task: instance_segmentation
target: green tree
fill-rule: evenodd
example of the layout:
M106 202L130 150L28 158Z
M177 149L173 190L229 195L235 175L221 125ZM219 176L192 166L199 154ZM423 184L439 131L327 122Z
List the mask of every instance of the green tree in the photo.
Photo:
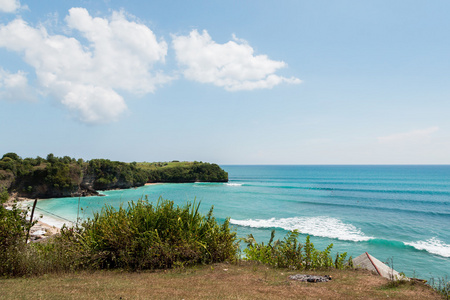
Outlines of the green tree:
M56 162L56 158L53 153L49 153L47 156L46 160L50 163L52 163Z
M3 202L4 203L9 199L9 195L7 190L6 187L0 187L0 206Z
M5 159L3 158L8 157L12 159L13 160L17 161L21 161L21 160L20 156L15 153L11 152L9 153L7 153L3 155L2 159Z

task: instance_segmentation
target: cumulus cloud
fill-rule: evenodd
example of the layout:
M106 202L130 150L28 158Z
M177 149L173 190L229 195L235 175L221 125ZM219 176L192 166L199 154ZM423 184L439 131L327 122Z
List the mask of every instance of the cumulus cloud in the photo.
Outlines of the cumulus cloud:
M439 130L439 127L435 126L424 129L414 130L407 132L394 134L377 138L380 143L388 143L409 142L419 142L430 137L431 135Z
M0 0L0 12L10 13L14 13L15 12L21 8L26 8L26 6L21 6L20 1L16 0Z
M35 27L31 26L23 20L18 18L6 25L0 26L0 46L18 52L23 53L25 61L35 69L38 80L42 90L52 96L74 112L82 121L90 123L103 123L115 120L128 108L121 93L125 91L141 95L152 92L159 86L173 79L161 73L153 70L155 63L163 62L167 53L167 43L163 40L158 40L152 31L146 26L133 21L129 21L123 12L113 12L110 18L93 18L85 8L71 8L65 20L70 30L78 31L88 42L86 46L74 37L63 35L50 35L43 26Z
M32 89L28 84L28 80L25 72L19 71L16 73L11 73L1 68L0 69L0 100L4 100L15 101L21 100L32 101L36 99L35 94Z
M302 81L297 78L286 78L275 74L276 70L286 67L286 62L270 60L266 55L254 55L254 50L245 40L237 39L233 34L233 40L223 44L219 44L212 40L211 36L204 30L201 35L197 30L192 30L188 36L173 36L173 45L178 63L184 68L183 73L186 78L195 81L203 83L211 83L230 91L261 89L273 87L284 82L293 84L297 84Z

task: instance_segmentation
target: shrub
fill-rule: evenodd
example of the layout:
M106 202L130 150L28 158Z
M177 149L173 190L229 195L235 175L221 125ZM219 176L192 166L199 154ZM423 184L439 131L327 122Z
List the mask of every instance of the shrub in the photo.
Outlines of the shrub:
M23 264L20 263L24 250L26 247L26 235L28 231L34 223L29 223L26 219L26 212L21 210L15 205L9 210L0 205L0 276L10 275L14 276L23 274L24 270Z
M81 269L105 269L120 268L131 270L154 269L229 261L236 259L237 249L236 233L230 230L229 221L219 224L212 215L213 207L205 217L198 212L200 203L188 203L182 207L177 206L171 201L160 198L156 204L149 203L147 199L130 202L127 209L121 207L117 210L107 205L102 211L80 225L72 228L62 227L61 233L41 243L25 244L25 233L31 225L27 223L22 212L16 208L9 212L0 205L0 276L20 276Z
M435 277L431 277L430 280L430 286L439 293L446 299L450 299L450 282L447 276L441 276L443 277L438 277L436 282Z
M254 237L250 234L247 238L243 239L247 244L247 248L243 250L246 255L246 260L252 260L261 262L275 267L297 269L317 269L333 267L340 269L344 268L344 263L347 253L337 254L334 264L330 254L333 244L330 244L327 248L322 251L317 250L314 245L310 240L310 236L308 234L304 245L298 242L299 231L290 231L282 241L278 240L273 242L275 235L274 229L271 234L271 239L266 246L263 242L259 244L255 241Z
M77 267L108 268L123 268L132 270L170 268L175 266L218 262L235 259L237 250L236 233L230 230L228 219L220 226L212 215L213 207L206 217L198 212L200 203L196 204L187 203L184 207L175 206L173 202L160 198L155 206L146 199L128 203L128 209L121 207L117 210L110 206L105 206L101 212L94 215L93 219L88 220L79 227L62 229L62 234L58 241L68 241L72 250L79 254L74 263Z
M0 187L0 205L5 202L9 199L9 194L7 189L5 188L7 187Z

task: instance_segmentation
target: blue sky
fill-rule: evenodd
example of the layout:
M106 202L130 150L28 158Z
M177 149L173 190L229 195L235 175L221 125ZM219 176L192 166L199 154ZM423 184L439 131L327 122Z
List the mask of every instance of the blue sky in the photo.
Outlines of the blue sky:
M450 2L446 1L132 1L55 1L0 0L0 153L15 152L24 157L45 156L49 153L87 159L98 158L125 161L152 161L193 160L215 162L221 164L450 164L450 156Z

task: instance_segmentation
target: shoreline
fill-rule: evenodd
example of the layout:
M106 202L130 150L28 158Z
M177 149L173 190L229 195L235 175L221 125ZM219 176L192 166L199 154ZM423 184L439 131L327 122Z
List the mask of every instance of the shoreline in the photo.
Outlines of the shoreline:
M70 221L50 216L49 215L39 211L39 208L36 208L33 217L33 221L38 221L35 225L30 228L30 232L29 241L39 241L59 233L64 224L65 225L71 227L75 224ZM20 209L25 210L32 207L32 204L36 199L32 199L23 197L17 197L17 194L10 197L8 201L3 204L5 208L10 210L15 205ZM27 211L26 219L30 222L31 214L31 210ZM39 200L46 200L44 199L38 199Z

